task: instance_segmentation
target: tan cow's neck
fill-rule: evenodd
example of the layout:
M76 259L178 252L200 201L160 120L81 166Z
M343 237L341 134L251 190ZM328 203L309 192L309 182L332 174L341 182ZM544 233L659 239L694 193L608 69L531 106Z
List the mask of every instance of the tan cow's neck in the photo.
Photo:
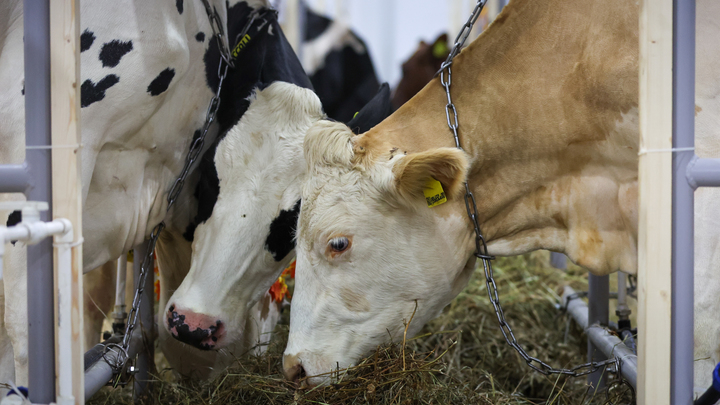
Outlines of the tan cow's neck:
M453 66L452 93L459 115L461 142L473 161L468 181L476 194L483 230L494 254L515 254L540 248L564 251L576 262L598 273L605 273L619 269L634 272L636 267L637 201L637 100L638 82L637 59L637 8L633 2L616 1L516 0L506 7L491 27L456 58ZM455 146L446 122L444 91L437 78L389 118L356 140L373 156L387 155L393 146L410 153L442 146Z

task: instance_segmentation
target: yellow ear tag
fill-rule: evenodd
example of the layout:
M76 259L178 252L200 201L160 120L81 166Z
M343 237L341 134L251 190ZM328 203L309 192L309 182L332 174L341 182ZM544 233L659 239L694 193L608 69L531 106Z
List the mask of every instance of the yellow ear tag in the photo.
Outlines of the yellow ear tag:
M444 42L438 41L433 45L432 49L432 53L434 57L439 59L444 58L446 57L449 51L447 44Z
M435 179L430 177L427 182L423 191L426 199L427 205L431 208L444 203L447 202L447 198L440 182Z

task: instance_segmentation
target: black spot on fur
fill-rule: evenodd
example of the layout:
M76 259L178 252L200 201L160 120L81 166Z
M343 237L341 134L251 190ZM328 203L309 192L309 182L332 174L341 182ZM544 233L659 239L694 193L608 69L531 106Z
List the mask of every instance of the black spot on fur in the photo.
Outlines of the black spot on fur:
M272 254L274 261L280 261L288 255L295 247L294 240L294 234L302 201L298 201L291 211L282 210L278 216L273 221L270 226L270 231L265 243L265 249Z
M22 212L19 210L14 210L16 211L11 212L6 222L6 226L9 227L14 226L21 222L22 220Z
M176 0L176 6L179 13L179 14L183 14L184 9L183 0Z
M9 227L14 226L21 222L22 220L22 212L18 210L14 210L16 211L11 212L6 222L6 226ZM14 245L17 241L15 240L10 242Z
M205 34L202 32L198 32L195 37L195 39L199 42L203 42L205 38Z
M83 52L89 49L92 45L95 39L94 33L86 29L81 35L80 39L81 51L82 52Z
M119 77L113 74L110 74L105 77L95 84L89 79L84 82L81 86L81 107L86 107L98 101L102 100L105 96L105 92L106 90L119 82Z
M198 201L198 206L196 215L192 222L188 225L183 235L184 239L191 242L194 240L194 233L198 224L205 222L211 216L220 191L219 180L214 162L215 151L219 140L218 138L202 157L197 169L199 172L199 179L194 192L194 196ZM200 136L201 130L196 130L193 137L193 141Z
M133 45L132 41L123 42L118 40L113 40L104 44L99 54L99 58L102 63L103 67L116 67L119 63L122 57L133 49Z
M175 74L174 69L170 68L166 68L151 82L147 89L147 90L152 96L156 96L166 91L168 88Z

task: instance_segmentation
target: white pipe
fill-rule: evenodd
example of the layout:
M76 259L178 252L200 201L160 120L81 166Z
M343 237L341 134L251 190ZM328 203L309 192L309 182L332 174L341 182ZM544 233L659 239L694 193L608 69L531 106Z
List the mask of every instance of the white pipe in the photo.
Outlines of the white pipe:
M56 220L66 222L66 232L54 237L57 259L57 284L56 288L57 304L57 327L56 331L57 343L57 350L56 357L58 374L57 379L58 391L56 401L57 405L74 405L73 387L72 350L73 339L72 324L72 285L73 281L72 266L72 250L74 237L70 221L66 219Z
M0 227L0 270L1 275L5 244L13 240L22 241L28 244L36 244L45 238L54 235L58 264L57 295L58 302L57 349L58 390L57 405L71 405L75 403L72 393L72 321L71 317L73 309L71 304L72 292L72 263L73 229L71 222L65 218L56 219L50 222L41 222L38 215L23 215L23 222L11 227Z

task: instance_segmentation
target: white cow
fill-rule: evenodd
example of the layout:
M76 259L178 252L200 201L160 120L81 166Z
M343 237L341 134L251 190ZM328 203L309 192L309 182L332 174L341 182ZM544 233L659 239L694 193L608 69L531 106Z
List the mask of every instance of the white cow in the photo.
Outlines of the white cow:
M82 30L81 43L82 168L83 196L84 270L88 271L116 258L145 239L153 228L165 215L167 190L179 173L192 138L203 125L206 109L217 88L218 47L201 1L148 2L128 1L81 1ZM266 14L249 29L253 39L242 51L224 84L217 128L212 128L210 138L236 125L235 138L259 139L263 134L244 132L242 117L246 110L253 110L272 122L275 116L285 116L288 108L295 110L299 95L313 107L311 86L296 57L290 48L272 14ZM0 3L0 84L0 163L18 163L24 159L24 80L22 61L22 1L14 0ZM194 172L167 220L168 228L158 246L162 288L169 295L179 285L190 266L190 245L196 225L210 217L216 196L204 186L213 182L213 168ZM21 386L27 383L27 330L24 262L26 249L19 243L9 248L5 257L3 324L0 330L0 381L13 380ZM255 344L265 330L272 330L280 308L266 299L267 306L258 305L247 319L245 342L237 342L229 356L239 355ZM225 29L232 43L245 25L251 10L269 6L264 0L226 2L215 0L210 2L225 23ZM189 346L177 344L166 356L180 371L191 369L190 365L199 364L198 376L206 376L219 362L214 352L202 352ZM275 100L261 111L252 104L263 96ZM290 122L284 127L278 126L277 136L283 136L282 130L297 131ZM280 241L292 238L288 235L274 235ZM232 174L241 167L226 167ZM260 89L255 97L250 97L255 88ZM255 295L262 298L264 290Z
M412 335L444 308L465 286L476 265L474 233L466 212L462 183L466 178L476 198L480 225L492 255L514 255L542 248L561 252L596 274L637 271L638 87L638 5L634 2L614 1L512 0L487 30L458 56L452 67L452 96L458 111L463 151L456 149L445 116L446 95L437 78L376 128L355 137L345 125L325 121L315 124L306 136L304 148L309 174L303 187L298 227L296 280L289 339L283 362L287 379L308 375L310 385L324 382L328 378L316 375L350 365L381 342L400 336L417 303L417 310L407 333ZM720 279L715 259L720 252L717 208L718 190L700 190L697 195L696 358L708 358L697 370L720 360ZM698 154L718 157L720 108L719 3L712 0L698 0L697 134ZM423 193L432 178L442 186L448 201L431 209ZM697 375L696 385L706 385L710 373Z

